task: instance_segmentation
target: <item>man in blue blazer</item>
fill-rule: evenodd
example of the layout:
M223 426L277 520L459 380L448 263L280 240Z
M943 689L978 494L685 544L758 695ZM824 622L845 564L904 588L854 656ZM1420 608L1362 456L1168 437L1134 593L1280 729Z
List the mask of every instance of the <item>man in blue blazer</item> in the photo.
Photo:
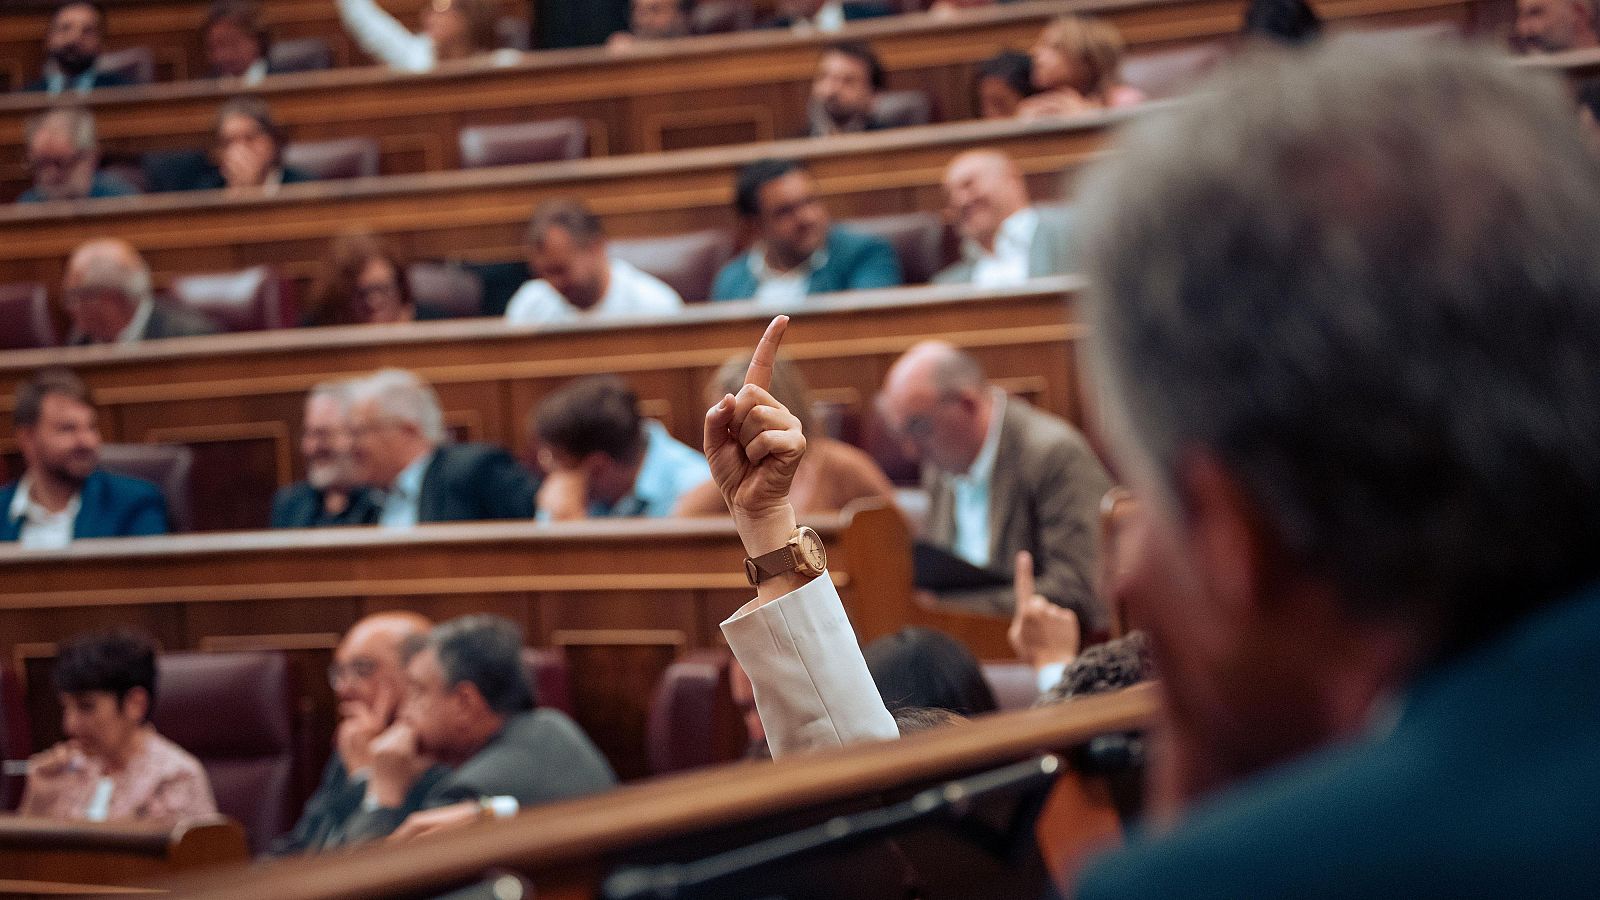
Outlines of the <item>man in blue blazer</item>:
M168 531L165 503L155 484L98 470L100 440L95 411L83 382L65 369L48 369L20 385L15 402L14 420L16 439L28 467L19 481L0 488L0 540L20 542L25 547L48 549L64 547L74 539L162 534Z
M816 193L815 184L800 162L792 160L761 160L745 166L737 176L735 206L757 238L751 249L726 265L715 278L712 300L756 299L763 302L788 303L813 294L897 286L903 283L900 265L892 246L881 238L834 226Z

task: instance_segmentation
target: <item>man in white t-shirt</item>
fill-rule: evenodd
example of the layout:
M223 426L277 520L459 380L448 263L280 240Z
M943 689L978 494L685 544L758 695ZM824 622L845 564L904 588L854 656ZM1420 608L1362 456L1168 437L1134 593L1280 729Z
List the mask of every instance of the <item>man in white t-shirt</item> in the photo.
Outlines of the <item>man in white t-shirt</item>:
M554 200L537 207L530 223L527 238L530 269L542 277L526 282L508 302L506 320L517 325L635 316L668 315L682 308L683 300L670 286L626 262L609 256L606 237L598 219L578 201Z

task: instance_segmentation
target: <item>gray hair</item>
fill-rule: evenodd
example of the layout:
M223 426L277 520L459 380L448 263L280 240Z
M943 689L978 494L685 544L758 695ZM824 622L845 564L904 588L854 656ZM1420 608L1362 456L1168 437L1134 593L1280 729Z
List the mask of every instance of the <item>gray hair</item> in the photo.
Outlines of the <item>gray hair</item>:
M437 625L425 637L414 636L403 644L402 653L406 659L425 648L434 650L437 655L445 685L451 688L464 682L473 684L493 712L505 716L532 709L536 699L521 657L522 637L520 629L509 620L489 614L475 614L457 618Z
M311 387L307 395L307 404L319 397L326 397L334 401L338 406L341 412L347 414L353 403L353 397L355 390L355 379L338 379L319 382Z
M95 151L98 147L96 125L93 115L86 108L74 106L56 107L27 121L26 129L26 142L30 146L39 133L48 130L58 130L67 134L76 150L83 152Z
M953 394L966 390L981 390L987 383L984 371L978 360L968 352L952 346L938 358L931 373L934 386L943 395Z
M1333 586L1353 613L1429 628L1444 649L1467 645L1590 578L1600 558L1600 314L1600 174L1573 126L1570 106L1556 82L1473 50L1419 44L1399 54L1335 42L1307 52L1259 57L1241 64L1184 105L1137 123L1082 189L1088 251L1088 356L1113 442L1164 480L1171 504L1184 505L1174 477L1180 457L1202 448L1236 477L1296 566Z
M434 389L414 373L406 370L389 368L381 370L365 378L350 382L349 399L351 405L374 401L383 416L415 425L424 438L435 444L443 443L445 437L441 407Z
M77 268L80 288L103 289L119 293L135 306L153 298L152 278L148 263L136 255L134 265L125 265L123 260L107 253L90 253L81 259Z

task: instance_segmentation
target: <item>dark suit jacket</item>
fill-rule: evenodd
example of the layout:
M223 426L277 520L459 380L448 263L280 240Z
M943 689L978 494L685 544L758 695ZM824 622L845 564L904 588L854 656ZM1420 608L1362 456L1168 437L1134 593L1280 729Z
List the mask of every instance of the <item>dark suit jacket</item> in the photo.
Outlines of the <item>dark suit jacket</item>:
M471 521L497 519L529 519L533 518L537 481L504 450L487 444L468 443L441 445L424 475L420 489L418 522Z
M189 309L157 300L146 325L142 340L148 340L209 335L220 333L221 329L208 318ZM68 345L86 345L92 343L88 335L73 333L68 336Z
M218 190L226 186L222 173L205 150L174 150L170 151L154 151L143 156L142 165L150 193L198 190ZM292 167L284 167L282 183L289 184L316 180L310 174Z
M898 286L904 282L899 262L892 245L882 238L834 226L829 231L825 247L827 255L827 263L811 273L807 293L813 294ZM750 253L746 252L725 265L714 281L712 300L739 300L754 297L760 284L750 267Z
M96 71L92 84L92 89L128 86L135 84L133 80L121 73ZM48 90L48 81L43 75L31 81L22 88L23 92L43 92Z
M91 474L82 488L80 509L74 524L73 538L88 538L157 535L167 533L169 529L164 499L156 485L143 480L97 470ZM10 518L9 508L16 494L17 483L13 482L0 489L0 541L16 541L20 534L20 521Z
M1056 603L1075 610L1086 633L1103 632L1109 627L1108 615L1095 592L1094 579L1099 537L1099 505L1111 482L1084 436L1064 420L1034 408L1018 397L1007 397L989 494L990 569L1010 580L1017 551L1028 550L1034 555L1037 591ZM955 539L954 495L950 477L929 467L922 474L930 500L924 535L930 542L949 550ZM986 611L1009 614L1015 601L1010 587L946 595L944 599L980 607Z
M1326 750L1263 775L1205 804L1166 837L1138 842L1090 867L1080 883L1079 900L1141 900L1145 898L1572 898L1596 896L1600 878L1600 681L1594 676L1600 645L1600 586L1591 586L1574 597L1534 614L1483 645L1423 673L1401 699L1399 720L1385 733Z
M299 482L280 489L274 497L270 523L272 528L304 528L349 525L369 525L377 523L380 510L367 489L357 488L351 492L349 502L343 512L330 516L324 511L324 494L305 482Z
M341 757L335 751L324 770L322 780L293 829L275 840L267 852L272 856L282 856L313 852L337 845L347 823L359 810L365 794L365 780L351 780Z
M493 796L513 796L524 807L601 792L617 783L607 761L575 722L555 709L539 709L510 716L501 731L463 765L437 778L426 776L414 786L401 807L358 811L345 828L345 843L356 843L388 835L413 812Z

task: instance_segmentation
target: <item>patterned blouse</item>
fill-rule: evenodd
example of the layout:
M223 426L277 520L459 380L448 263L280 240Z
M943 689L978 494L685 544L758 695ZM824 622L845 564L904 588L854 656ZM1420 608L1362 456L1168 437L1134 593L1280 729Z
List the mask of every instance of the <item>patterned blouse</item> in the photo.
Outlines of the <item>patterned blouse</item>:
M216 806L205 771L195 758L147 726L142 747L122 770L107 776L99 759L87 758L84 764L47 776L30 771L18 813L23 815L64 820L124 822L140 821L169 822L216 814Z

